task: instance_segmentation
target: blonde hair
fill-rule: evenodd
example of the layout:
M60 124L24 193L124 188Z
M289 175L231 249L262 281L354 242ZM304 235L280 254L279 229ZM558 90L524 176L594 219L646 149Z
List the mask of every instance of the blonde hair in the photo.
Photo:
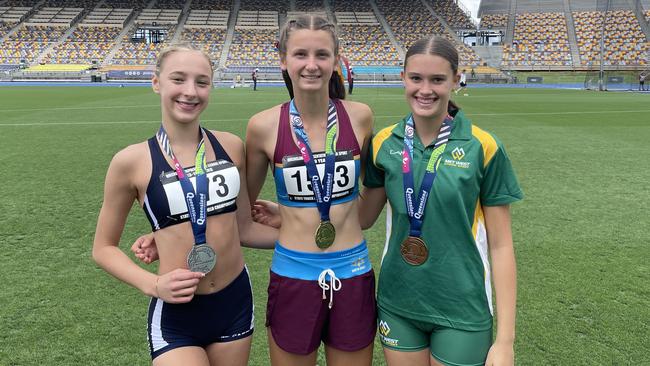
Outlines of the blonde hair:
M159 76L162 68L164 60L171 54L176 52L189 51L193 51L201 53L205 57L208 62L210 66L211 76L214 71L212 62L210 58L203 50L188 42L180 42L171 44L160 51L156 60L155 71L156 76Z

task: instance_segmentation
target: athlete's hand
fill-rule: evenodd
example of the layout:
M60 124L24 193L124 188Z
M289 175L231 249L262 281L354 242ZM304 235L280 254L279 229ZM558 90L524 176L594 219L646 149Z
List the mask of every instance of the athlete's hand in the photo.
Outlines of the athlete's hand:
M514 348L512 342L502 342L496 341L491 347L488 353L486 361L485 366L514 366Z
M154 262L159 259L157 248L154 238L153 233L151 233L139 237L135 241L131 246L131 250L138 259L147 264Z
M256 200L252 207L251 214L254 221L262 224L276 228L281 228L281 218L279 210L279 206L277 203L265 200Z
M156 289L157 297L168 303L185 303L191 301L197 288L199 281L206 275L201 272L193 272L187 269L178 269L159 276L156 283Z

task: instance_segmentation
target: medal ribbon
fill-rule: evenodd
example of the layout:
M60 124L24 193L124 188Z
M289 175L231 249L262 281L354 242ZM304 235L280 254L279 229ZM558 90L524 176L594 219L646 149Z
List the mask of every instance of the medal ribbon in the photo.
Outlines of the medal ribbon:
M310 181L320 215L322 221L329 221L329 214L333 187L336 152L335 144L337 136L337 116L336 109L332 101L329 102L325 148L325 158L324 177L321 185L321 180L319 174L309 143L308 137L305 131L301 117L296 108L293 100L290 101L290 118L292 127L297 138L300 151L307 170L308 177Z
M412 115L410 115L406 122L404 137L403 163L402 168L406 207L410 223L410 236L420 237L425 207L430 194L431 189L437 175L437 170L441 156L445 150L451 130L451 124L452 118L447 116L441 126L436 139L433 150L428 162L418 195L417 206L414 205L414 180L412 166L412 158L414 154L413 144L415 129Z
M196 190L183 168L173 153L168 135L162 125L155 136L156 137L166 153L173 162L180 183L182 188L190 217L195 243L195 245L206 243L206 215L208 195L208 181L205 169L206 164L205 149L205 145L203 137L202 128L199 129L199 135L200 139L195 158L195 168Z

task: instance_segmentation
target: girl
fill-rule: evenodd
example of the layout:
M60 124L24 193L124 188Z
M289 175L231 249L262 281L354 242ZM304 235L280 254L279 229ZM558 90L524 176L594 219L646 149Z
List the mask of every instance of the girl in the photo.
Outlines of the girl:
M333 25L322 17L305 15L288 22L281 31L279 43L280 63L292 100L256 114L248 124L246 140L248 189L252 202L256 199L265 181L268 166L272 166L282 222L271 268L266 322L272 365L315 365L319 343L324 342L328 365L370 365L376 326L375 314L374 277L358 218L358 180L371 136L372 114L367 105L343 100L345 91L341 78L335 70L339 60L339 43Z
M377 296L379 333L388 365L512 365L515 330L516 275L511 229L509 204L520 200L523 196L504 147L496 137L472 124L449 98L458 81L458 54L452 43L440 36L419 40L407 52L402 73L406 99L411 111L403 120L378 132L372 140L371 162L367 166L361 222L364 228L372 225L387 198L389 203L387 241L382 262ZM492 280L495 288L498 319L496 338L492 343L493 310L492 298Z
M189 45L177 45L164 49L158 57L152 87L161 98L162 124L156 136L144 142L127 147L115 155L108 169L105 183L103 204L99 215L93 249L93 258L106 271L151 297L148 320L148 338L153 365L215 365L219 364L244 365L248 363L253 327L253 312L252 292L239 241L253 247L271 247L278 236L275 229L252 222L246 184L243 143L236 136L223 132L209 131L199 126L199 115L207 107L212 84L213 71L209 57ZM129 211L137 198L151 224L160 261L158 274L149 273L130 260L117 246Z

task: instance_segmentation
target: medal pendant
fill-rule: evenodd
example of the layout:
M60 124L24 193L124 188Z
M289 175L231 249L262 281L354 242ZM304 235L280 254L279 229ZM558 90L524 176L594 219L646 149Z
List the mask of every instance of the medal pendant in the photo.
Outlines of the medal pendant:
M216 253L212 247L205 243L197 245L193 245L187 257L187 264L190 271L197 272L207 273L206 274L214 269L216 262L217 257Z
M315 236L315 241L317 245L320 249L326 249L330 247L334 243L335 235L335 229L331 222L327 221L321 221L317 229Z
M400 248L401 254L403 258L408 264L416 266L423 264L427 260L428 256L428 249L423 239L419 238L421 237L408 236L402 243Z

